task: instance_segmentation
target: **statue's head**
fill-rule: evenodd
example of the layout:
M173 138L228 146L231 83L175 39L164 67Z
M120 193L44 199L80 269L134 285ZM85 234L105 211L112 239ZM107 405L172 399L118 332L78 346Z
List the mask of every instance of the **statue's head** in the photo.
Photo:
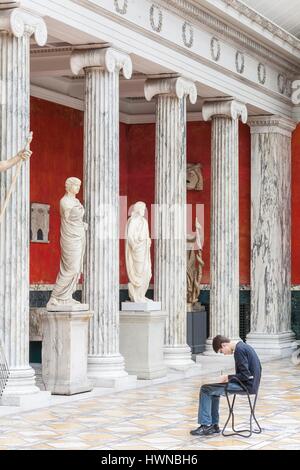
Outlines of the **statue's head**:
M68 193L75 194L75 195L79 193L81 185L81 180L75 177L71 177L67 179L65 183L65 188Z
M132 215L138 214L142 216L146 215L145 214L146 209L146 205L145 203L140 201L140 202L135 203L133 208Z

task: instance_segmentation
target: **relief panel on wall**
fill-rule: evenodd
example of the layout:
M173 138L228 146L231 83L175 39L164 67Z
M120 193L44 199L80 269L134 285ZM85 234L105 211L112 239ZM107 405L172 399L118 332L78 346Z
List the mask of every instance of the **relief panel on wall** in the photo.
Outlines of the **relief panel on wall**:
M50 205L46 204L36 203L31 203L31 221L30 238L31 242L38 243L49 243L49 221Z

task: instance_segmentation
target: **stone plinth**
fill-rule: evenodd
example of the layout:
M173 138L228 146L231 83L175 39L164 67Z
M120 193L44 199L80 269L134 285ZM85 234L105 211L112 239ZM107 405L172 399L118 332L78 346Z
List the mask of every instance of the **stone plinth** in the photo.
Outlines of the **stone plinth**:
M166 367L164 363L163 351L164 341L164 334L166 317L166 313L161 311L143 312L139 311L123 312L120 312L120 351L125 359L125 365L126 371L130 374L136 375L140 379L144 379L149 380L166 376Z
M191 348L193 355L201 353L205 350L205 346L207 337L207 314L204 306L198 306L197 309L187 312L187 343Z
M161 311L161 302L157 302L151 301L153 302L145 302L141 303L133 302L122 302L122 311L140 311L144 312L155 311Z
M85 392L92 390L92 386L87 377L88 345L88 324L93 314L88 310L74 311L48 311L43 314L43 328L42 373L46 389L57 395L72 395Z

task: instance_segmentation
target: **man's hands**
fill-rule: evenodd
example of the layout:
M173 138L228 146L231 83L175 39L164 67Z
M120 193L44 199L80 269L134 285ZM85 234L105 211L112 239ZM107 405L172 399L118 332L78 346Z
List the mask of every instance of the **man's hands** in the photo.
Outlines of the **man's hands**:
M228 376L226 375L222 375L219 380L219 383L227 383L228 381Z

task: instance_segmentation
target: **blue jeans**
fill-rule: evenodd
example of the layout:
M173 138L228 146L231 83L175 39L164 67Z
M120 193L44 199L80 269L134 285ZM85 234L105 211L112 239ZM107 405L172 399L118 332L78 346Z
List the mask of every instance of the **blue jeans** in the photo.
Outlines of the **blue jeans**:
M225 388L227 384L211 384L203 385L200 390L199 399L198 424L202 425L206 425L219 424L219 406L220 396L225 396ZM239 384L232 382L228 384L228 391L232 392L237 391L244 391Z

